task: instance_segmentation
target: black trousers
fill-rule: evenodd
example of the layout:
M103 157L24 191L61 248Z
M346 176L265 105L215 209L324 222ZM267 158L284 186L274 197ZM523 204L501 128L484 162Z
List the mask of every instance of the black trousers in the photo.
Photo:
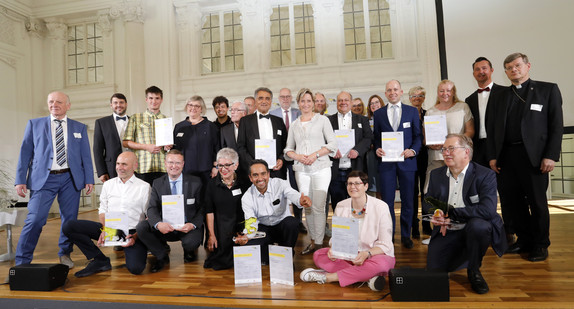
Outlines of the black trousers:
M181 241L184 252L190 252L196 250L201 245L203 237L203 228L195 229L186 233L176 231L165 234L163 234L158 230L151 226L147 220L139 222L136 228L139 238L157 259L162 259L166 257L168 253L164 244L167 241Z
M63 232L82 252L88 260L98 257L106 257L92 240L98 240L100 236L102 225L98 222L83 220L68 220L62 228ZM126 265L127 269L133 274L141 274L145 269L147 258L147 248L138 238L134 245L129 247L125 247L124 250Z
M273 226L269 226L261 224L258 225L258 231L262 231L266 233L266 237L262 238L249 240L247 245L261 245L261 258L262 262L267 263L269 262L269 254L268 245L276 243L281 246L294 248L296 244L298 236L298 222L295 217L289 216L284 219L278 224Z
M546 194L549 182L548 173L540 173L539 166L533 167L523 144L507 146L502 149L501 162L497 162L501 169L498 186L500 195L502 215L506 230L516 232L517 240L523 247L538 248L546 248L550 245L549 234L550 219Z
M351 171L351 169L344 170L338 169L336 174L333 174L328 190L331 198L331 206L334 212L336 207L339 202L348 198L349 197L346 184L348 175Z
M487 146L486 141L488 140L485 138L481 139L478 139L474 145L473 146L473 156L472 161L473 161L479 164L488 168L490 168L489 161L487 158L486 148ZM479 134L476 131L475 134Z
M440 227L435 227L429 244L427 258L427 269L432 270L438 270L452 272L466 267L470 270L478 271L481 266L483 258L492 240L492 224L484 219L474 218L467 222L463 229L456 231L448 231L444 237L441 233L437 233Z

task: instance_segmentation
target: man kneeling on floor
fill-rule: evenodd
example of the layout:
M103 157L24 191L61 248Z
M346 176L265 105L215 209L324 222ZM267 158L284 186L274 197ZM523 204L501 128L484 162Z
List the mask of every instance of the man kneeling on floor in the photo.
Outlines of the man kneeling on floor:
M457 134L449 134L441 150L443 155L446 166L436 169L431 172L428 190L426 196L448 204L448 209L445 213L441 210L435 211L432 222L434 226L428 250L427 261L427 268L431 270L456 271L466 267L469 280L474 291L479 294L484 294L488 292L489 288L480 271L483 258L490 244L498 255L502 256L507 246L502 220L497 213L496 177L493 171L471 161L473 152L472 140L468 136ZM434 206L425 201L424 208L427 214Z
M147 248L138 238L135 230L137 223L144 219L151 188L149 184L134 176L134 171L137 166L137 158L133 152L124 152L118 156L116 163L116 169L118 176L107 181L103 185L100 197L99 222L84 220L68 220L63 227L63 232L83 253L90 262L84 269L75 273L75 277L85 277L93 274L111 269L110 259L104 255L92 240L97 240L98 246L103 246L105 235L103 229L105 225L105 215L109 212L127 212L129 233L126 237L128 243L124 247L125 258L127 269L133 274L141 274L145 268L147 256Z

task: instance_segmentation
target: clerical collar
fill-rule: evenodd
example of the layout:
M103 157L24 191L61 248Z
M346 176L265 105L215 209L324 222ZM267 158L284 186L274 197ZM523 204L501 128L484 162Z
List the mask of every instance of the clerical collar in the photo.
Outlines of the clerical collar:
M530 80L531 79L527 79L524 83L518 85L514 85L516 89L518 89L527 88L529 84Z

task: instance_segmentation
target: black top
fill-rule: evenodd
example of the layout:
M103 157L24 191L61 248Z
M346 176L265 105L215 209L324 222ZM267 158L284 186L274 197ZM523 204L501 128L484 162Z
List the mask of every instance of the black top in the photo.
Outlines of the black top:
M194 125L186 120L179 122L174 129L174 148L183 152L185 162L184 169L184 173L194 173L211 171L216 155L220 148L219 141L219 130L216 125L206 119Z
M527 97L529 84L530 79L521 85L521 89L517 89L514 85L511 86L511 90L513 94L512 98L509 102L507 109L507 116L506 123L507 121L505 136L505 144L514 144L522 142L522 131L521 129L522 115L526 106L526 102L525 101Z
M225 126L231 123L232 123L231 118L232 117L228 116L226 121L222 123L221 124L217 118L212 122L218 127L216 128L220 129Z

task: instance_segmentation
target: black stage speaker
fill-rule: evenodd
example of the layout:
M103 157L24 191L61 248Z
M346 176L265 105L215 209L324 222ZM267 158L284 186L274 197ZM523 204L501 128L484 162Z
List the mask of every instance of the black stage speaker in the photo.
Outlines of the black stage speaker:
M449 277L447 272L429 271L423 269L407 268L400 268L389 270L389 283L391 295L393 301L449 301Z
M41 291L50 291L64 284L68 274L69 267L63 264L24 264L10 268L9 275L10 290Z

